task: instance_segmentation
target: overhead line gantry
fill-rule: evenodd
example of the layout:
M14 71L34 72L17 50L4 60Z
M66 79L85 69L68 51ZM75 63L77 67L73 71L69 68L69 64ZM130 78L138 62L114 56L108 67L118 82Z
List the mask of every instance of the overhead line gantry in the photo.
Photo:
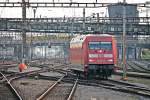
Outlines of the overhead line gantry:
M92 8L107 7L109 5L118 4L116 3L86 3L70 2L25 2L26 6L26 7L30 7L34 8L39 7L45 8L45 7L60 8ZM25 3L21 2L0 2L0 7L23 7L21 6ZM129 4L136 5L139 7L150 7L150 3L131 3Z

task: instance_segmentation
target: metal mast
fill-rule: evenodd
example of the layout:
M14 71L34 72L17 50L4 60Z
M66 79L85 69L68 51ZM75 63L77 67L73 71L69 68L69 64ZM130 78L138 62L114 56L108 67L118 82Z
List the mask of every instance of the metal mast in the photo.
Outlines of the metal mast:
M122 43L123 49L123 57L122 61L123 60L122 62L123 66L122 64L123 70L123 80L126 80L127 79L126 74L126 0L123 0L123 34L122 41L123 45Z
M26 52L26 24L25 26L26 22L25 24L26 20L26 4L25 0L22 0L22 56L21 59L23 64L25 62L23 62L26 54L25 50Z
M83 8L83 33L85 33L86 32L85 27L85 19L86 21L85 16L85 8Z

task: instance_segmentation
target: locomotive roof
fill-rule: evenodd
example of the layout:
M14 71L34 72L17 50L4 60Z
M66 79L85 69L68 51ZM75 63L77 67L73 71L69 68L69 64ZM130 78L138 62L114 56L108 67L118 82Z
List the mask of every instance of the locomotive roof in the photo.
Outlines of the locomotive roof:
M96 36L107 37L108 36L109 37L113 35L105 34L88 34L86 35L79 35L74 38L73 37L70 43L79 42L83 42L86 38L88 36Z
M85 36L111 36L113 35L105 34L89 34L87 35Z

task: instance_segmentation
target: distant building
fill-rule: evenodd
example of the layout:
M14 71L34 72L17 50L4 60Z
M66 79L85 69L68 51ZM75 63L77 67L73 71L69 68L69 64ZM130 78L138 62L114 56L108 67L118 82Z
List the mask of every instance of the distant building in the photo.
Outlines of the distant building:
M123 13L123 5L124 7L123 3L116 3L118 4L114 4L108 5L108 10L109 18L111 19L110 22L111 26L110 27L110 31L112 31L116 33L114 34L121 33L122 33L123 29L122 27L123 19L122 21ZM136 17L139 17L139 11L137 9L137 5L133 4L125 4L126 12L126 17L127 21L126 26L126 30L127 34L136 34L134 33L139 32L139 31L141 29L137 28L139 24L140 20L138 19L134 19ZM127 22L130 22L131 19L131 22L133 22L133 20L134 20L134 23L129 23ZM118 18L120 19L117 19Z
M121 3L117 3L119 4L108 5L108 13L110 18L113 17L122 17L123 15L123 4ZM139 13L137 9L137 5L131 4L126 4L126 17L139 17Z

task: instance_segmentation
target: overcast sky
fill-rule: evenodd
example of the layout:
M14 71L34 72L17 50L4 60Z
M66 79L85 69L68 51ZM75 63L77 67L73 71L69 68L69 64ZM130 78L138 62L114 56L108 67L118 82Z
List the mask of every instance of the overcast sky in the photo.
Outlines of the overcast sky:
M73 16L75 17L80 16L80 18L83 14L82 15L83 9L79 8L37 8L36 13L36 17L38 17L39 19L40 15L45 18L46 17L65 17L63 16L69 17L73 17ZM21 18L22 14L21 13L21 8L0 8L0 17L3 18ZM91 16L93 12L94 13L100 13L100 17L104 16L108 16L107 12L107 8L89 8L91 9L86 8L86 16ZM76 2L92 2L90 3L96 2L96 0L54 0L55 2L71 2L69 1ZM124 0L97 0L98 3L99 2L108 3L112 3L112 2L114 3L121 2ZM126 0L127 3L145 3L146 1L150 1L150 0ZM27 8L27 17L33 18L34 14L33 16L33 9L31 8ZM53 0L29 0L31 2L52 2ZM2 2L7 2L5 1L14 2L20 2L23 0L0 0ZM141 14L139 15L141 16L145 16L145 14L144 9L145 11L144 7L141 13L141 11L140 9ZM25 0L27 1L29 1L27 0ZM150 13L150 11L148 12ZM148 15L150 16L150 14Z

